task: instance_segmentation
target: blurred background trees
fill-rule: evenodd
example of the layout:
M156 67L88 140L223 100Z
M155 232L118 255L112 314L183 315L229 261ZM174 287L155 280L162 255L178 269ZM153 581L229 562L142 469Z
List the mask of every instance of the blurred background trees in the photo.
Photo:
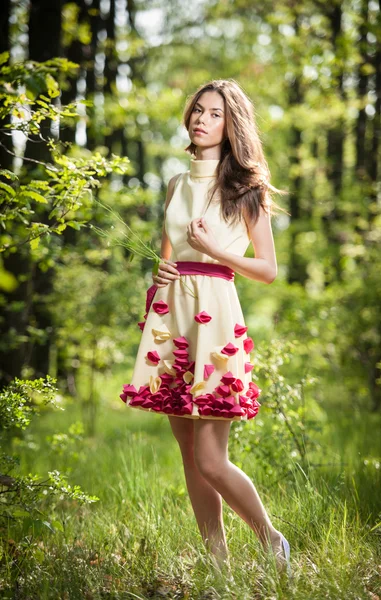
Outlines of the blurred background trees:
M174 175L189 168L188 135L180 120L186 99L200 85L212 79L235 79L252 99L274 186L290 192L277 201L287 209L272 219L279 275L269 287L236 275L236 283L250 336L255 340L253 377L262 389L260 414L251 422L233 422L229 445L230 459L256 481L277 526L288 535L294 551L296 598L379 598L380 465L381 347L380 209L381 7L375 0L263 2L255 5L248 0L75 0L2 0L0 11L0 337L0 499L0 587L7 597L94 597L111 592L151 597L163 582L183 589L175 597L200 597L187 593L193 585L200 592L208 578L203 570L189 568L201 545L192 515L175 440L165 417L126 409L119 396L123 383L129 382L140 338L146 290L151 284L151 261L130 256L126 248L110 246L91 224L110 232L115 223L97 200L117 211L128 225L159 252L167 181ZM227 512L227 529L236 559L239 594L252 597L254 589L274 598L280 589L260 557L251 555L252 533L233 512Z
M0 113L0 168L16 173L20 184L46 179L43 166L53 160L47 139L52 136L63 155L89 161L95 152L106 159L114 155L129 158L130 168L120 173L114 168L91 193L116 208L127 222L159 248L166 186L169 177L188 168L189 157L183 150L189 140L180 119L185 101L198 85L214 78L235 78L253 101L274 185L290 191L281 201L291 215L282 214L272 220L279 264L279 278L269 287L236 276L238 289L251 332L258 346L274 338L299 339L303 342L288 373L297 377L301 369L323 379L314 399L352 411L354 402L363 410L381 409L381 366L380 243L381 11L378 3L371 1L325 3L311 0L300 3L265 2L254 8L251 2L194 2L191 13L180 0L79 0L75 3L55 0L3 1L1 11L1 52L10 52L3 66L61 58L79 66L57 69L58 94L50 99L56 107L76 103L78 115L44 120L36 131L10 133L22 120L17 111ZM57 376L61 389L80 400L91 412L92 431L98 402L120 403L117 395L111 396L106 381L127 382L141 334L135 323L141 319L145 288L150 284L150 263L129 259L127 251L110 248L85 225L91 221L106 228L112 224L89 196L63 218L61 231L40 236L38 245L24 242L32 221L49 227L53 219L54 197L45 203L30 199L32 213L23 220L7 220L1 231L1 379L3 386L16 377ZM36 103L46 94L47 75L35 68L20 85ZM0 186L3 207L10 207L8 194ZM2 85L2 103L4 110L7 84ZM18 187L2 174L0 182ZM81 224L64 225L68 219Z

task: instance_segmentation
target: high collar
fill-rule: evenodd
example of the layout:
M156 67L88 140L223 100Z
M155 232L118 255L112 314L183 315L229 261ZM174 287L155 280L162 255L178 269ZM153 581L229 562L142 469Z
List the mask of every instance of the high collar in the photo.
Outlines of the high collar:
M219 159L208 159L200 160L191 158L190 163L190 173L191 177L196 178L201 178L212 177L216 175L217 167L220 161Z

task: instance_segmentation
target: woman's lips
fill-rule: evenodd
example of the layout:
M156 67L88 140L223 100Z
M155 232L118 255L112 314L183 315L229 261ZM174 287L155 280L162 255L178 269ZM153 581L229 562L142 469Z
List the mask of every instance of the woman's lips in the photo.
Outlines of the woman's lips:
M206 135L206 132L204 132L200 130L196 130L198 129L194 130L194 135Z

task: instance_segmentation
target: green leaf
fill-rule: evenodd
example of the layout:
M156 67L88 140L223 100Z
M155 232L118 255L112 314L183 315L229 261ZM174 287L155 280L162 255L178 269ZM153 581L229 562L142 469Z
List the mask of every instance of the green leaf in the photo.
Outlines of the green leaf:
M55 530L57 530L61 532L64 532L64 530L63 526L61 522L57 520L55 520L51 523Z
M30 246L32 250L34 250L38 248L40 241L40 237L33 238L35 239L30 240Z
M55 531L51 523L47 521L42 521L42 524L46 526L48 529L54 533Z
M19 196L23 198L31 198L40 203L48 204L48 202L45 197L38 193L32 190L22 190L24 191L20 192Z
M49 96L53 98L59 95L59 86L57 81L48 73L45 78L47 89Z
M12 187L5 183L1 181L0 182L0 188L4 190L10 194L13 198L16 194L15 191Z
M67 222L67 225L71 227L76 230L80 230L81 226L78 222L74 221L69 221L71 222Z
M159 261L155 261L155 262L152 269L152 273L153 275L157 275L158 274L159 266Z
M44 562L45 558L45 554L43 550L41 548L37 547L35 547L33 551L34 558L40 563L40 564Z
M30 513L28 511L21 509L18 508L13 511L12 514L13 517L18 518L30 517Z
M35 73L30 75L29 77L25 78L24 83L26 87L26 94L27 98L34 100L42 91L45 86L45 80L42 73Z
M10 180L14 181L18 180L18 177L13 172L6 169L0 169L0 176L3 176L7 178L8 179L12 179Z
M5 52L0 53L0 65L4 64L5 63L9 60L10 55L9 51L5 51Z

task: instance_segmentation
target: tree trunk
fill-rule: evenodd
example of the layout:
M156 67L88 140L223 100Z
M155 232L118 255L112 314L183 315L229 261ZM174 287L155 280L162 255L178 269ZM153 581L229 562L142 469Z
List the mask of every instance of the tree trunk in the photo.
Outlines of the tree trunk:
M32 341L28 343L27 356L29 356L28 365L33 368L36 377L45 376L49 371L49 358L53 327L51 312L45 296L51 292L53 285L54 268L50 268L45 271L41 270L38 265L34 264L30 266L29 274L32 284L32 298L28 300L32 305L31 321L34 327L43 331L47 335L37 343ZM61 20L62 4L61 0L31 0L29 26L29 59L41 62L56 57L61 56ZM45 143L38 142L37 137L27 142L24 156L46 162L51 160L50 152ZM51 136L50 128L52 123L48 120L41 124L41 134L45 139ZM51 208L39 207L41 222L49 223L48 215ZM29 169L29 163L25 164Z
M307 278L306 263L303 261L301 253L297 251L297 243L302 217L300 204L302 180L302 175L300 171L300 166L299 149L302 143L301 130L292 125L290 132L290 170L293 171L295 166L299 167L297 175L293 177L290 187L290 211L291 215L290 232L290 245L287 283L292 283L297 282L304 286ZM296 74L294 80L291 84L289 95L289 106L292 107L302 104L303 100L303 96L299 77ZM296 37L298 35L299 27L298 18L295 14L294 28Z
M334 277L341 281L342 273L340 249L342 241L339 231L338 225L343 216L339 207L341 196L344 164L343 159L343 153L345 134L345 125L344 118L338 118L335 122L333 127L328 130L327 141L327 177L331 184L332 192L332 210L324 216L322 220L330 252L330 263L332 267L332 274L330 269L326 272L325 285L328 286ZM331 27L331 35L332 51L336 56L341 52L339 39L341 34L342 18L342 5L338 2L332 9L328 9L327 14ZM339 63L336 68L340 69L336 75L336 80L331 84L337 87L340 98L345 99L343 84L343 69Z

